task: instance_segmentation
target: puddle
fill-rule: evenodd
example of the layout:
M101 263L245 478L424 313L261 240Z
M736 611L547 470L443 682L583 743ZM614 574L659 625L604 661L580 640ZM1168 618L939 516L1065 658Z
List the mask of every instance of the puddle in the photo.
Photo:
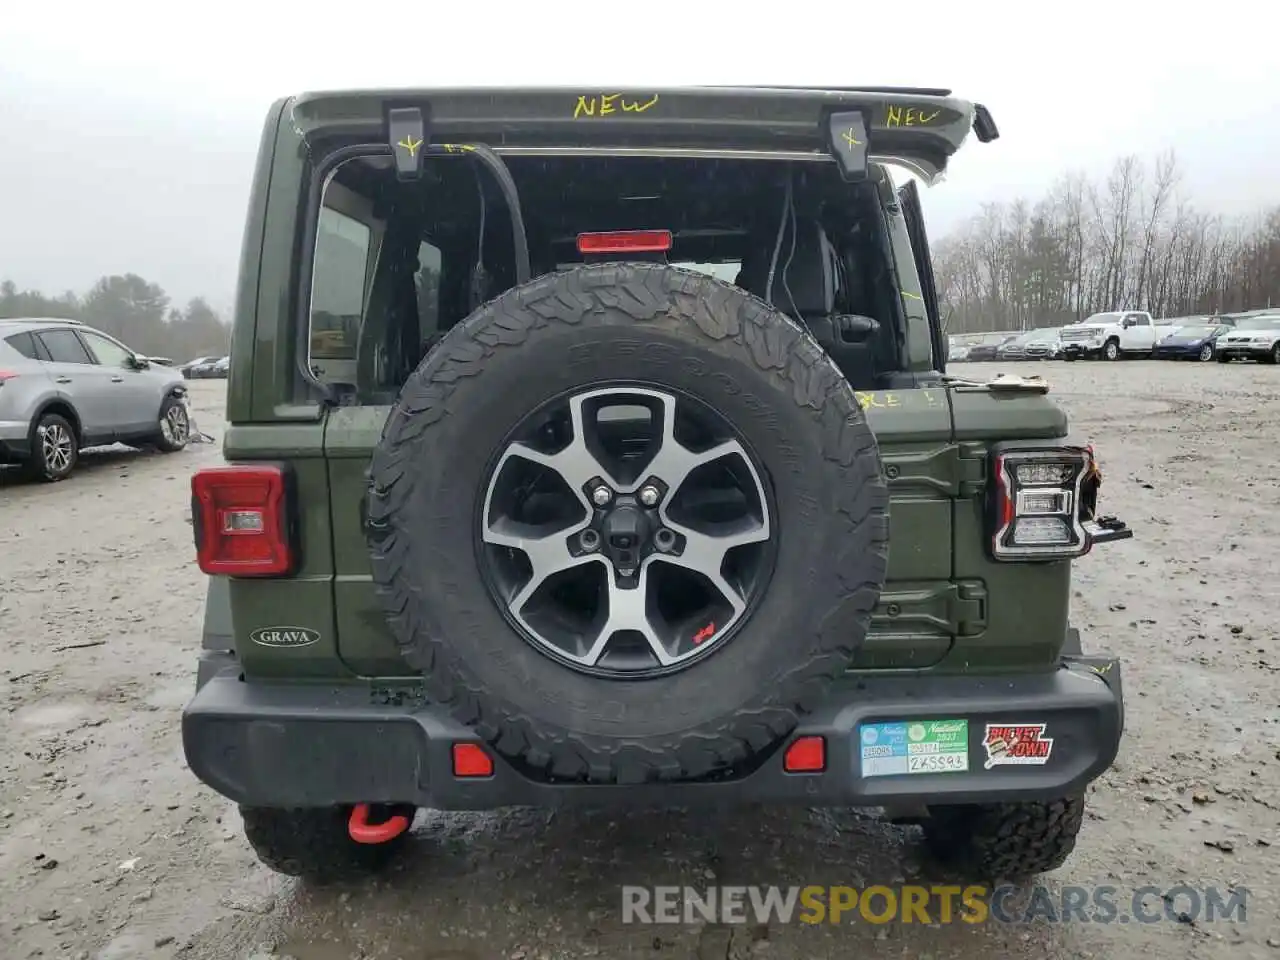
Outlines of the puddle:
M15 715L16 722L29 727L44 728L66 726L85 715L89 705L79 702L41 701L19 710Z

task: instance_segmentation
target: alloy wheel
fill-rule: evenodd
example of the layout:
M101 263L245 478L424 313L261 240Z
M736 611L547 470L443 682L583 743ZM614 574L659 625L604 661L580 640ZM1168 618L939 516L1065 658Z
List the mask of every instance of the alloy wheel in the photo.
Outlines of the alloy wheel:
M700 659L728 641L768 585L775 544L770 494L755 458L727 419L696 400L665 389L623 386L591 390L557 400L524 418L497 459L482 502L479 535L482 573L501 610L534 647L571 667L595 675L632 678L667 673Z

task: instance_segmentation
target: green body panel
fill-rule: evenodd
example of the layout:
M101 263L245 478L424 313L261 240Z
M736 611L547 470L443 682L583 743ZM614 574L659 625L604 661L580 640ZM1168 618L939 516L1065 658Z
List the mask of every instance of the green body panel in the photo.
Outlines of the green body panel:
M987 444L951 440L956 391L933 388L859 393L858 398L878 438L891 495L891 546L889 575L866 643L851 670L1018 671L1041 668L1055 660L1065 635L1070 582L1068 564L996 564L984 553L984 502ZM236 643L247 675L306 678L409 677L413 673L398 655L370 578L362 516L368 460L390 412L390 406L355 406L332 409L322 423L284 423L232 426L227 433L224 450L229 460L286 460L294 466L304 563L295 580L231 580L229 590ZM982 397L968 392L962 402L981 414L983 400L1001 405L1002 435L1053 438L1062 421L1054 406L1038 395ZM317 642L298 648L266 648L248 641L253 630L269 627L309 628L321 636Z
M228 461L288 462L292 469L302 565L292 579L229 579L210 592L205 641L234 646L247 676L318 681L412 683L412 672L398 655L371 582L362 518L366 468L391 407L345 406L324 410L302 391L294 334L299 304L297 267L313 158L324 137L332 143L379 139L388 93L315 95L274 103L265 123L244 234L234 323L224 451ZM986 553L985 495L990 447L995 442L1063 439L1067 418L1047 396L954 386L859 393L859 400L878 439L891 495L889 572L868 640L849 672L910 670L995 672L1044 670L1055 662L1066 635L1070 585L1070 563L994 563ZM706 90L649 92L656 105L615 115L574 116L579 96L647 102L615 91L419 91L409 98L431 103L436 133L486 139L507 153L548 143L668 144L753 146L741 138L758 135L769 148L825 153L815 118L833 108L869 110L872 149L915 159L929 174L939 173L976 121L972 104L925 92ZM906 322L903 339L908 370L927 371L931 363L929 325L902 215L886 182L885 209ZM255 631L274 628L304 631L310 642L289 647L265 646L251 638Z

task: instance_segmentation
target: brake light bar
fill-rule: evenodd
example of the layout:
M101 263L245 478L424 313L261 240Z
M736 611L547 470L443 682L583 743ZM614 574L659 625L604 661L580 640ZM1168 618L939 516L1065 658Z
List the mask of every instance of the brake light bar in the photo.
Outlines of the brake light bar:
M205 574L244 577L287 576L294 569L296 553L289 521L286 476L282 467L275 465L232 465L199 470L192 478L192 514L198 566Z
M576 241L580 254L655 253L670 251L673 242L672 233L668 230L637 230L590 233L580 233Z
M1083 556L1091 547L1090 536L1081 523L1081 487L1093 464L1091 452L1074 446L1042 449L999 451L994 457L990 548L993 559L1005 561L1059 560Z

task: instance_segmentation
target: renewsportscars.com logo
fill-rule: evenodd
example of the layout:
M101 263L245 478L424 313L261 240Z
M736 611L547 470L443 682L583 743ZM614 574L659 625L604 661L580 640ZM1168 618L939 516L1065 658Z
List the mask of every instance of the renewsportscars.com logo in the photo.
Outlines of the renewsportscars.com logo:
M660 924L725 923L882 924L891 922L928 924L1041 923L1153 924L1160 923L1246 922L1249 891L1244 887L1143 886L1126 891L1114 886L1066 886L1053 890L1047 887L923 885L853 887L812 885L806 886L729 886L707 887L674 886L622 887L622 918L624 923Z

